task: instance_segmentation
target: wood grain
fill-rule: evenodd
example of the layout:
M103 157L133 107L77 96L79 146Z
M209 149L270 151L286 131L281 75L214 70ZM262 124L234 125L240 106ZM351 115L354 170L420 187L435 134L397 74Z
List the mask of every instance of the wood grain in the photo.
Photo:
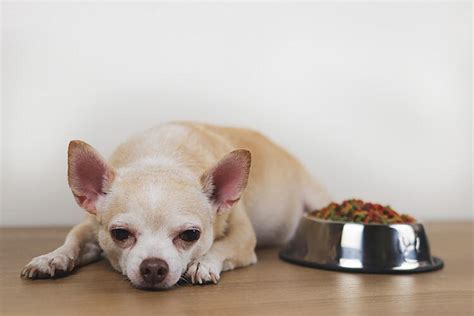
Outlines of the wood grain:
M0 315L94 315L98 314L111 315L185 314L228 315L248 314L261 315L308 315L413 314L469 315L473 313L473 223L450 223L428 223L426 227L431 244L432 252L445 260L445 268L437 272L409 275L367 275L325 271L301 267L280 261L277 256L277 249L262 249L258 251L259 263L251 267L224 273L219 285L193 286L181 286L169 291L149 292L134 289L122 275L113 271L105 260L82 268L63 279L30 281L20 279L19 274L22 267L33 257L51 250L61 244L67 230L63 228L48 228L0 229L0 236L0 306Z

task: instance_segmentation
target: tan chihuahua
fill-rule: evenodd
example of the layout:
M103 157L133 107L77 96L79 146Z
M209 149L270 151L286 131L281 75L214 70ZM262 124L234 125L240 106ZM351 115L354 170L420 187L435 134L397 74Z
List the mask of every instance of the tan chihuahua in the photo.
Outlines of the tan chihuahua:
M90 214L86 220L71 230L62 246L50 253L34 258L22 271L21 276L31 279L63 276L75 268L95 261L104 253L114 268L128 277L134 286L143 289L166 289L172 287L182 278L196 284L219 282L221 272L257 263L255 245L279 245L289 241L304 210L322 207L331 201L325 190L314 182L298 161L287 152L257 132L245 129L220 127L196 123L180 122L166 124L137 135L118 147L107 163L93 147L81 141L71 141L68 150L68 181L77 203Z

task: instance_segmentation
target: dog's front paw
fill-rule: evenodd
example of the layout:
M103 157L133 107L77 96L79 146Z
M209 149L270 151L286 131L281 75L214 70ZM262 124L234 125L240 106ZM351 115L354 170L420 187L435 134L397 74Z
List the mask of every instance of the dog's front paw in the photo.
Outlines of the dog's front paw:
M211 283L217 284L220 278L220 274L222 270L222 262L209 256L204 256L194 261L194 262L189 265L185 275L190 279L193 284L200 284Z
M73 270L75 264L74 259L64 254L53 253L49 253L35 258L28 264L24 268L21 273L21 277L28 279L52 278L56 277L60 277L64 276Z

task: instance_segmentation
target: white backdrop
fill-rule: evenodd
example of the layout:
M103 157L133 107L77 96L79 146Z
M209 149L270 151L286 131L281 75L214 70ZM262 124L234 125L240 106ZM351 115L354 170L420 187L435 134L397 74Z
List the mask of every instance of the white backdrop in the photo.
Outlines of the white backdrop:
M168 120L194 120L259 129L295 154L338 200L354 196L385 203L421 219L472 218L471 53L471 3L323 3L283 4L187 3L123 4L83 2L66 4L2 3L2 89L3 117L1 226L76 224L84 215L74 202L66 181L66 150L69 139L84 139L107 156L122 141L133 133Z

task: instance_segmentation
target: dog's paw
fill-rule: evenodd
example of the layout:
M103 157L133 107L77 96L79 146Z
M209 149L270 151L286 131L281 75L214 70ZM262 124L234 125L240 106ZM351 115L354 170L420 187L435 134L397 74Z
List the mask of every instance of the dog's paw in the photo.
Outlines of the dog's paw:
M187 278L191 280L191 283L195 284L199 284L212 283L217 284L220 278L220 274L222 270L222 262L213 258L209 256L204 256L194 261L194 262L189 265L187 270L185 274Z
M53 253L49 253L35 258L28 264L24 268L21 272L21 277L27 279L32 279L51 278L60 277L64 276L74 269L74 259L64 254Z

